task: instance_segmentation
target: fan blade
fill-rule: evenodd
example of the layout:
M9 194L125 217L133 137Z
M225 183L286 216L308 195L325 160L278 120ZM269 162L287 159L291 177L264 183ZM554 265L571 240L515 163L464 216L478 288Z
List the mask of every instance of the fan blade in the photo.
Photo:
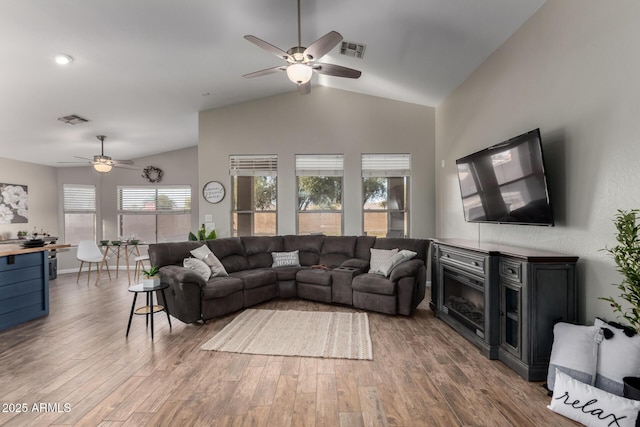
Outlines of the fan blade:
M141 170L141 168L139 167L134 166L126 164L114 164L111 166L118 168L133 170Z
M311 85L310 81L308 82L303 84L299 84L298 86L298 90L299 94L303 95L305 94L309 94L311 90Z
M87 164L87 162L86 161L80 162L72 162L64 161L62 162L57 162L55 163L62 164Z
M295 61L289 54L273 45L258 38L252 35L245 35L244 38L248 41L269 52L283 59L288 60Z
M90 161L90 162L94 160L93 159L81 157L79 156L74 156L75 158L83 160Z
M317 63L313 63L313 70L318 73L321 74L339 77L351 78L356 79L361 76L361 71L333 64Z
M311 61L315 60L320 58L326 54L331 50L339 43L341 42L343 38L341 34L335 31L331 31L314 42L304 51L304 55Z
M134 163L134 161L130 160L112 160L109 162L113 165L133 165Z
M262 70L247 74L243 75L244 78L252 78L274 73L278 71L282 71L286 70L286 66L276 66L278 67L274 67Z

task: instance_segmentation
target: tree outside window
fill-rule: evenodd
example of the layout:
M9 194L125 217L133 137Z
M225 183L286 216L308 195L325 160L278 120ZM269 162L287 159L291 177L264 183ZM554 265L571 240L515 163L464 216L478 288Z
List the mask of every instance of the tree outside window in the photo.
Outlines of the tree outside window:
M312 234L341 235L343 226L342 196L343 192L343 155L296 155L296 162L297 186L298 192L297 217L297 226L298 234Z

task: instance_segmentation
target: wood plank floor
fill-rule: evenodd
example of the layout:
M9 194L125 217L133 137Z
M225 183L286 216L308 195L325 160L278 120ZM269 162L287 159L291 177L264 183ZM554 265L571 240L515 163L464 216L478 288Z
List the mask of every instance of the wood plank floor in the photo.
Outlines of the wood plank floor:
M374 361L363 361L233 354L199 350L200 346L232 320L238 313L204 324L187 325L172 317L172 331L163 312L155 317L155 341L151 340L142 316L135 316L128 339L125 333L133 295L127 291L127 278L87 285L85 274L77 285L75 274L64 274L51 283L51 315L0 333L0 425L15 426L81 425L92 426L377 426L571 426L576 424L546 409L549 400L540 383L528 383L500 362L486 360L479 351L433 315L425 301L412 318L369 314ZM348 311L352 309L298 300L273 300L257 308Z

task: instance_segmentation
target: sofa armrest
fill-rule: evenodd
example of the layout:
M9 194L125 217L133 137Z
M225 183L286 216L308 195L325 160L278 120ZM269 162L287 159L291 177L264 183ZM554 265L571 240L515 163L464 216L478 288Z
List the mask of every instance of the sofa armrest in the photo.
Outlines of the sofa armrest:
M161 281L169 285L167 298L169 306L169 313L175 317L186 323L193 323L202 320L201 311L201 307L202 289L206 284L202 276L201 276L194 271L178 265L168 265L160 268Z
M164 283L172 284L185 283L193 283L198 284L200 288L204 287L206 283L203 277L193 270L181 266L173 265L168 265L160 268L161 280Z
M412 259L401 264L394 268L391 273L389 277L391 281L396 282L405 277L414 277L419 273L421 268L425 266L424 262L419 259Z

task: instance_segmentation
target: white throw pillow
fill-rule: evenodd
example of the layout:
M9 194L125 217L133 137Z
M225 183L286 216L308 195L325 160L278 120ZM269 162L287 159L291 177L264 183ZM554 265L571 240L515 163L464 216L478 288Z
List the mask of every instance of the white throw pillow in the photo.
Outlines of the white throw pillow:
M626 427L634 427L640 424L640 402L618 396L580 382L558 371L555 380L556 385L548 408L555 412L587 426L609 427L613 426Z
M296 267L300 266L299 257L299 250L288 252L271 252L273 262L272 267L292 266Z
M598 350L598 345L602 338L601 328L594 326L583 326L560 322L554 325L553 332L554 336L547 379L547 386L549 390L554 390L554 384L556 376L556 371L560 371L584 383L593 385L595 380Z
M624 388L623 378L628 376L635 377L640 377L640 335L637 334L629 338L625 333L623 329L607 323L600 319L596 318L593 326L609 329L610 333L605 333L604 338L600 344L598 354L597 370L595 384L596 387L617 395L622 396ZM606 338L609 334L610 338Z
M397 253L383 262L379 268L372 273L374 273L383 275L388 277L395 268L399 265L411 259L417 255L417 253L412 251L406 250L402 250Z
M398 249L397 248L389 250L380 249L376 249L370 248L370 268L369 273L375 273L379 270L383 263L398 253ZM381 274L380 272L376 274Z
M208 253L212 253L208 246L206 244L196 249L190 251L193 257L198 258L196 259L203 260Z
M205 256L203 260L206 264L210 267L212 275L211 277L220 277L229 276L225 268L219 259L211 252Z
M183 267L193 270L203 277L205 281L208 281L211 275L211 270L209 266L203 261L195 258L185 258L183 261Z

